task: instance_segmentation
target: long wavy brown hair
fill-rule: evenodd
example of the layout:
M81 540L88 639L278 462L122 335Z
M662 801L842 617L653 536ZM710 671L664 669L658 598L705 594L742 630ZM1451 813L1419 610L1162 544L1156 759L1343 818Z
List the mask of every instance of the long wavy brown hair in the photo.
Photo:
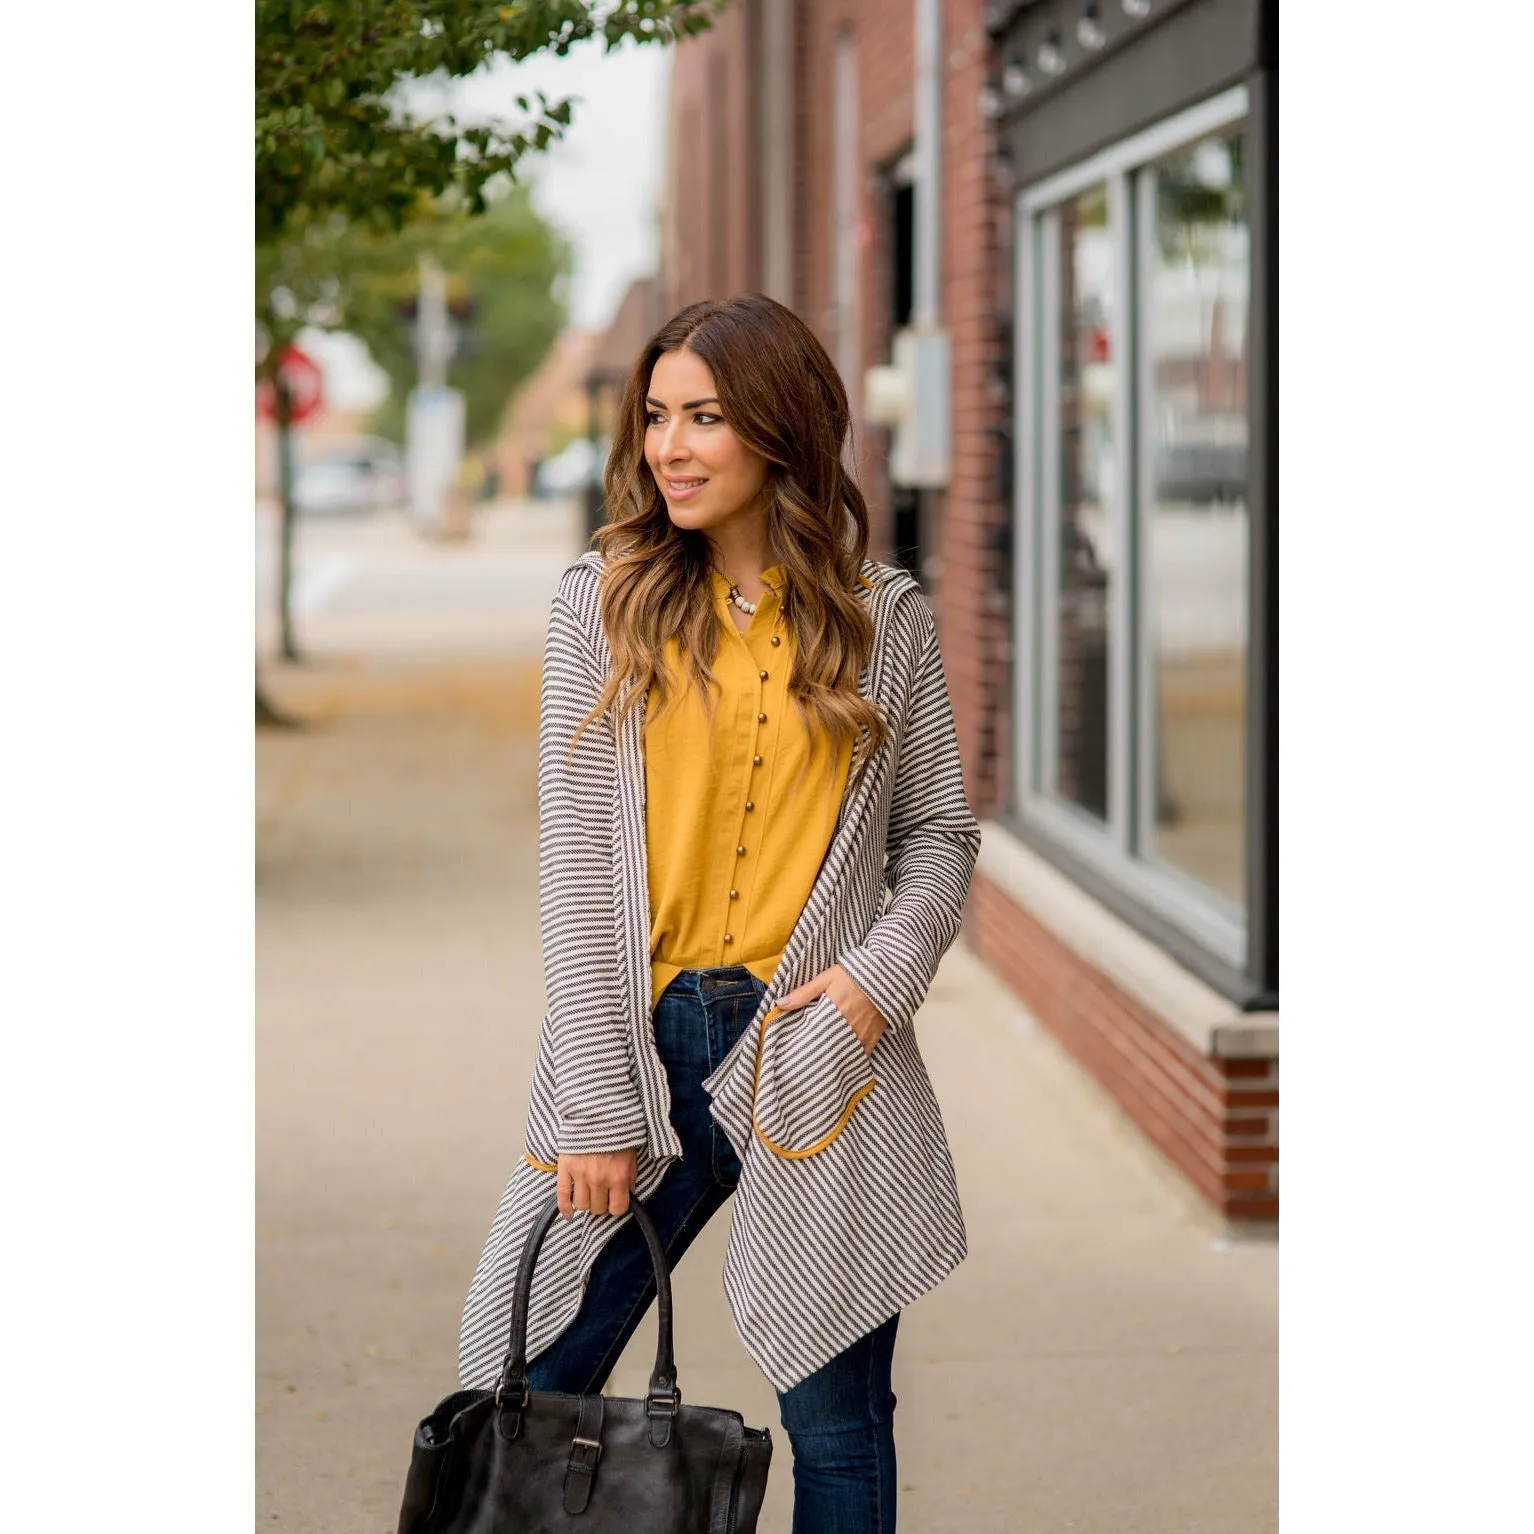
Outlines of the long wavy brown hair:
M671 318L648 342L626 381L604 477L608 522L593 535L605 560L600 613L612 656L612 672L575 737L615 704L614 725L656 686L659 709L670 696L663 650L668 637L678 635L686 672L712 718L716 701L712 665L721 639L705 533L674 526L645 456L648 394L655 362L665 353L689 349L712 373L722 417L740 440L766 460L767 538L786 574L782 613L792 639L793 666L788 690L803 723L828 737L832 766L849 738L854 741L851 782L854 786L887 739L888 727L881 710L859 694L856 683L873 644L873 617L856 591L868 543L867 504L849 468L851 418L846 392L834 364L812 330L790 309L762 295L696 303Z

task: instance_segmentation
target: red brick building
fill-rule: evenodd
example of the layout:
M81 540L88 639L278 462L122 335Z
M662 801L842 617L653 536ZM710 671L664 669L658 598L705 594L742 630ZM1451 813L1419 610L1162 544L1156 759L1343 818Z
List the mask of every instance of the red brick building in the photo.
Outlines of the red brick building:
M836 359L855 405L861 474L874 516L874 554L916 572L936 607L972 804L986 824L964 937L1220 1212L1239 1220L1277 1215L1276 544L1276 6L1249 0L737 0L712 31L676 50L659 284L666 314L702 297L766 291L808 319ZM915 403L904 420L889 391L898 381Z

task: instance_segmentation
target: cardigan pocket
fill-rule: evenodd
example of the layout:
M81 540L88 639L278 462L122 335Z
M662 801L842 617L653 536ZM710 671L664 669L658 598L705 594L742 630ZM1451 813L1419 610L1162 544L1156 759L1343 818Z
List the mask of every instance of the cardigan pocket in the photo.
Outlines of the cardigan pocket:
M752 1119L758 1139L773 1153L792 1160L813 1155L833 1142L844 1129L857 1105L877 1083L871 1060L855 1030L828 993L823 993L805 1006L782 1013L768 1013L759 1030Z

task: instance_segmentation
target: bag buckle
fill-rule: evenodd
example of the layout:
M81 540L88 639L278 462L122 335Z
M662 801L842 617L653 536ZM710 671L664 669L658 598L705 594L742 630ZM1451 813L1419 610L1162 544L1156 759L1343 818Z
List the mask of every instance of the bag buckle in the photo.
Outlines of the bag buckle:
M513 1409L519 1411L525 1410L529 1402L530 1394L528 1383L525 1376L520 1379L520 1392L519 1399L513 1404ZM494 1394L494 1404L498 1410L506 1410L505 1391L508 1381L503 1377L497 1384Z
M680 1391L674 1388L670 1393L663 1395L656 1393L648 1393L645 1399L645 1413L652 1417L661 1416L674 1419L678 1414L681 1401Z
M573 1439L564 1481L563 1507L568 1515L579 1515L586 1510L591 1496L595 1473L602 1447L598 1440L577 1434ZM582 1405L583 1426L587 1409ZM539 1527L549 1527L541 1522Z
M573 1439L568 1469L579 1470L589 1474L594 1473L602 1452L602 1446L599 1440L578 1436Z

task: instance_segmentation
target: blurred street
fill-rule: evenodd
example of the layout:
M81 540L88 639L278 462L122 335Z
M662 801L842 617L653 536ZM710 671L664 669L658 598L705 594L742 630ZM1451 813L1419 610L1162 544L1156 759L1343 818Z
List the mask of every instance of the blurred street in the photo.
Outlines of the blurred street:
M257 517L258 656L272 702L307 728L260 731L257 743L257 1527L318 1534L392 1534L415 1421L455 1387L458 1311L505 1178L518 1154L534 1038L543 1005L538 934L535 745L543 623L559 572L584 544L574 504L527 501L477 511L469 542L429 544L399 515L306 520L298 530L297 624L304 664L271 662L275 534L267 513ZM918 1023L958 1164L971 1255L942 1287L903 1313L895 1366L902 1530L1029 1534L1270 1534L1277 1526L1277 1248L1273 1239L1232 1238L1205 1202L961 942L947 957ZM735 1340L720 1283L727 1210L680 1264L676 1282L678 1373L686 1400L735 1407L776 1440L762 1534L788 1534L792 1494L790 1454L772 1391ZM653 1313L641 1327L611 1382L614 1394L640 1393L654 1343Z
M319 658L399 659L448 653L502 659L540 657L547 606L562 567L579 552L580 531L570 501L518 502L477 518L472 544L430 542L416 531L403 511L298 518L293 608L301 644ZM277 507L273 501L261 501L255 519L256 639L258 657L277 653L276 596L278 561Z

